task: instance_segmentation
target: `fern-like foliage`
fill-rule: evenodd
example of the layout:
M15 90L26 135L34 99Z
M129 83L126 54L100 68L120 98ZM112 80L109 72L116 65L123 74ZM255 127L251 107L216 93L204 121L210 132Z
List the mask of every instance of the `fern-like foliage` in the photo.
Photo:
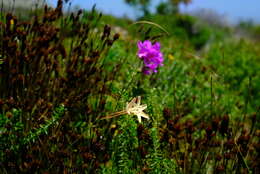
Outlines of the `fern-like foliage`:
M141 141L145 140L138 140L138 129L140 133L140 128L137 128L137 123L130 116L125 118L121 118L119 122L121 126L113 139L111 145L111 162L101 169L100 173L106 174L115 173L132 174L145 172L151 174L166 174L170 173L172 174L176 174L176 165L173 159L169 159L164 156L160 148L160 145L158 133L158 129L156 126L150 129L149 132L151 139L151 143L145 148L148 148L148 153L143 159L140 155L140 152L137 150L140 145ZM149 138L145 141L149 142ZM138 125L142 128L143 126ZM142 166L139 165L142 164Z
M129 117L122 117L120 121L119 122L121 127L120 128L112 141L111 146L111 152L112 150L111 158L112 164L106 168L102 168L102 173L111 173L128 174L137 173L138 165L137 167L137 162L140 160L137 149L138 145L137 131L137 124L133 118Z
M23 123L21 121L21 111L16 109L12 109L12 111L4 114L0 114L0 165L6 158L6 153L9 152L18 153L20 146L21 139L19 138L22 136L22 132L24 127ZM1 174L1 170L0 172Z
M38 129L33 129L33 130L29 132L28 136L26 136L23 140L23 144L29 144L31 142L35 142L35 141L40 135L45 134L47 135L48 133L49 128L58 123L59 119L64 115L65 109L63 105L62 105L58 107L57 107L53 113L51 119L47 120L45 124L40 125Z
M151 136L153 143L153 148L147 156L147 161L149 168L150 169L149 174L166 174L170 173L172 174L176 174L176 166L175 162L171 159L166 159L168 158L164 157L160 150L160 144L158 135L158 131L156 127L153 127L150 131Z

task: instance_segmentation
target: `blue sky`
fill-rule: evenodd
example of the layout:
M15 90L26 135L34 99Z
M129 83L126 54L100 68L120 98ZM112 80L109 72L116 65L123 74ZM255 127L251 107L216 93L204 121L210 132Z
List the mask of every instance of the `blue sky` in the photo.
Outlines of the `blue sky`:
M188 12L203 8L212 9L222 15L228 16L233 22L242 19L252 19L260 24L260 0L193 0L193 2L187 6L181 6L181 11ZM106 13L112 14L116 16L121 16L126 15L130 17L135 17L138 15L138 11L130 7L124 3L124 0L72 0L73 4L77 5L81 8L90 9L95 3L98 9L102 10L105 14ZM160 2L165 0L152 0L152 10ZM53 3L57 0L48 0Z
M200 8L208 8L212 9L216 11L222 15L227 15L230 19L234 20L245 19L253 19L259 23L260 23L260 0L194 0L194 2L188 6L182 9L186 10L184 11L189 11Z

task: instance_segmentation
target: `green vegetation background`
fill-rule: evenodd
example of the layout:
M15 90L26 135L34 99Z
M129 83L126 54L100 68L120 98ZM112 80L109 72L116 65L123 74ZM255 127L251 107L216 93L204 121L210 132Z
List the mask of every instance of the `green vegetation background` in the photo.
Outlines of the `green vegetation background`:
M55 9L47 8L29 12L28 16L15 17L7 13L1 13L1 23L0 82L0 173L7 173L62 173L226 173L259 173L259 151L260 61L259 26L241 22L240 28L208 24L198 18L183 14L149 14L138 21L149 21L154 24L140 23L124 18L117 18L107 15L100 16L94 9L90 12L81 11L72 15L61 13L61 4ZM160 42L164 58L164 66L159 68L158 73L149 76L141 74L142 62L137 56L137 41L147 39ZM139 124L135 116L123 115L112 119L102 120L103 117L125 109L126 103L136 96L142 96L142 102L148 106L146 113L151 117ZM242 29L249 34L241 37L238 33L238 29ZM28 58L29 62L21 60ZM51 32L54 36L49 38Z

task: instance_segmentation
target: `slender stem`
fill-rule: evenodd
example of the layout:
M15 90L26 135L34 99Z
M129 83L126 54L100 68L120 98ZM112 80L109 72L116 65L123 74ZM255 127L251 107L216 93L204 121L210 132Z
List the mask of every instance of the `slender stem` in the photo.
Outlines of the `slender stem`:
M211 83L210 87L211 86L210 90L211 94L211 99L210 112L211 120L213 116L213 89L212 76L211 77L210 85Z
M177 114L176 107L176 83L175 78L174 76L173 83L173 97L174 101L173 106L174 104L174 112L172 113Z
M239 147L235 141L235 144L240 156L241 156L243 162L247 169L250 174L252 173L249 168L249 166L248 166L244 157L242 153L239 148Z
M108 116L101 118L100 120L113 118L116 117L126 114L127 114L127 111L126 110L122 111L116 112Z

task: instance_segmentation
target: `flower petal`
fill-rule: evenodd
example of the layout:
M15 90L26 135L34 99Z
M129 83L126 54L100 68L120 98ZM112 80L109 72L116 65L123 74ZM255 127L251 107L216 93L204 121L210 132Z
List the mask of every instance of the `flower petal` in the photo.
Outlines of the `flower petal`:
M160 51L160 44L161 43L157 42L154 44L150 43L152 42L148 40L143 41L145 42L138 41L137 46L138 44L138 57L143 60L144 64L143 70L142 70L144 74L148 75L154 72L155 73L157 72L157 68L160 66L163 66L163 60L164 62L163 55Z

